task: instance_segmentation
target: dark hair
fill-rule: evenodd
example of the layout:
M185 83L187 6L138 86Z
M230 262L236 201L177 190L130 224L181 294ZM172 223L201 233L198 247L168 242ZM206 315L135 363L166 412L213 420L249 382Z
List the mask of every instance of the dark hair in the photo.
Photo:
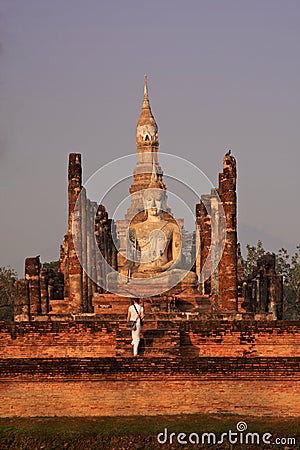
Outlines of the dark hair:
M139 298L134 298L134 302L138 303L139 305L139 300L140 302Z

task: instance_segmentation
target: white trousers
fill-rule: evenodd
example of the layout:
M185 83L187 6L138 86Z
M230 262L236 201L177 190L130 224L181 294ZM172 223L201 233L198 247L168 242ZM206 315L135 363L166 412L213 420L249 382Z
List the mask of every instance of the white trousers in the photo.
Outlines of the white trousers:
M136 330L132 330L132 335L133 351L133 355L136 356L138 355L138 348L140 341L140 332L141 328L140 319L138 319L137 322L136 326Z

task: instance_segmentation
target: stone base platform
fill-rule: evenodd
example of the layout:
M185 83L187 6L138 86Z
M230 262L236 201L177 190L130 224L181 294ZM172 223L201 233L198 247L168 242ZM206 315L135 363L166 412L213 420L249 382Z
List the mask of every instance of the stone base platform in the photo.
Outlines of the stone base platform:
M208 296L196 294L188 290L186 290L179 294L155 296L141 299L141 303L144 307L146 313L153 313L160 312L164 313L181 312L191 312L205 314L211 314L212 310L210 300ZM131 299L113 294L96 294L93 298L94 314L126 314L131 303Z
M188 312L212 315L212 310L211 301L208 295L201 295L190 287L186 287L185 289L155 296L142 298L141 301L144 306L146 313L155 313L160 312L164 313L181 312ZM131 304L131 297L108 293L102 294L94 294L92 301L95 315L106 315L111 314L126 315L129 307ZM63 300L51 300L51 310L49 315L62 314L69 314L68 307L68 299Z

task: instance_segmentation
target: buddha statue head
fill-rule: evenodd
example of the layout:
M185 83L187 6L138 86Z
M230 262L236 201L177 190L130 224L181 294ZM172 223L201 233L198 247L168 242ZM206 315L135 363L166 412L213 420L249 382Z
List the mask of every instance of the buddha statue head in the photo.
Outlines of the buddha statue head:
M161 218L162 211L166 211L167 200L167 196L164 184L163 184L155 170L153 169L150 183L148 188L144 190L143 197L143 201L144 209L147 213L148 219L155 218Z
M166 196L165 192L161 189L158 189L150 188L146 190L145 191L143 197L144 210L145 210L148 216L148 218L153 217L161 217L161 213L165 210L166 204Z

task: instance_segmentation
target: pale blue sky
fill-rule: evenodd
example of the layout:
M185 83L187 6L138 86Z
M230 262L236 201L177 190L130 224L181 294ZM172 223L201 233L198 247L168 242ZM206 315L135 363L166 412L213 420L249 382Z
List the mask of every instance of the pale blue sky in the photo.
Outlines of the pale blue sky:
M225 151L230 147L238 163L239 239L243 245L262 239L267 248L274 251L283 246L291 250L299 243L300 215L298 206L300 155L299 149L300 69L300 2L296 0L159 0L146 1L138 0L0 0L0 40L1 44L0 101L0 265L12 265L22 276L25 257L40 254L43 261L57 259L60 244L66 230L67 208L66 180L68 152L81 152L85 179L109 160L135 152L135 126L141 107L143 73L148 74L151 105L159 127L160 151L184 157L200 167L215 184Z

